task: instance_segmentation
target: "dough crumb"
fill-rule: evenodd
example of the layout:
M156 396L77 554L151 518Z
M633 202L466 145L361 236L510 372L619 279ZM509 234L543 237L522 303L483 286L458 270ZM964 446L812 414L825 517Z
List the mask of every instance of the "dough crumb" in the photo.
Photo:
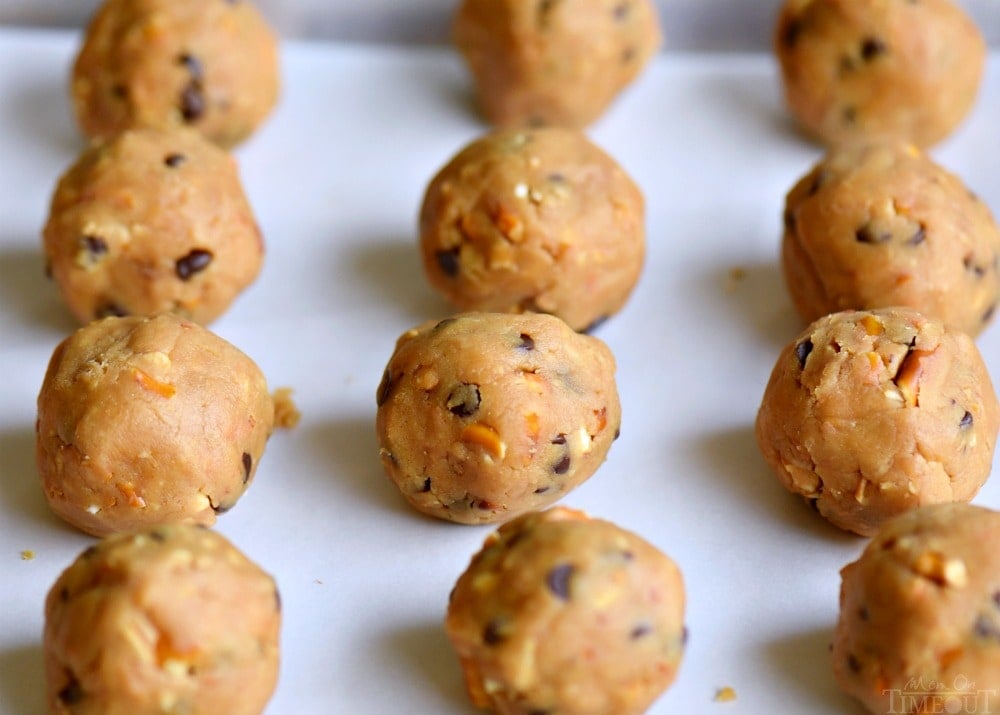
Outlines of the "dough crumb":
M737 697L736 691L731 686L725 686L717 690L713 700L720 703L736 701Z
M20 555L21 559L25 561L29 561L34 560L36 555L34 551L29 549L30 550L21 550Z
M274 404L274 412L275 426L280 429L293 429L299 424L301 417L301 413L291 397L293 390L287 387L283 387L275 390L272 397Z

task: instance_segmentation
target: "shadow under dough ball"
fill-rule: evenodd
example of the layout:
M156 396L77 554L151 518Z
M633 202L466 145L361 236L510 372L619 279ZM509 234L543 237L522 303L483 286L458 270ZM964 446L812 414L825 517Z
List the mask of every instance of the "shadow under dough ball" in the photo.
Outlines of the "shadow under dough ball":
M945 170L914 146L896 142L855 145L830 151L788 194L785 207L782 264L785 280L797 311L807 323L840 310L908 306L975 337L992 321L1000 294L1000 231L988 207L965 186L961 179Z
M81 715L160 715L167 712L189 715L261 715L278 680L281 601L274 580L217 532L190 526L172 526L107 538L85 550L59 577L48 593L45 606L44 649L47 699L50 713Z
M646 711L675 678L685 649L686 631L684 624L685 591L682 575L675 563L648 542L612 523L587 516L584 512L558 507L548 511L523 515L491 534L457 582L449 600L445 629L459 657L469 695L476 706L510 714L557 713L564 715L637 715Z
M615 360L609 348L597 338L576 333L553 316L472 313L423 324L401 335L378 390L376 425L383 468L413 508L434 517L466 524L493 523L552 504L591 476L604 461L621 423L621 408L615 380Z
M836 313L818 320L781 352L766 388L756 421L756 437L761 453L783 486L812 503L820 514L839 527L869 537L889 518L930 503L971 501L990 474L1000 421L1000 410L987 368L974 342L966 335L909 309L895 308L873 311Z
M420 214L420 244L424 268L431 285L461 310L549 313L558 316L576 330L586 330L621 310L639 279L645 255L645 204L642 192L616 161L574 129L551 128L531 131L496 131L471 142L437 173L426 190Z
M254 362L230 343L199 326L168 313L150 318L107 318L87 325L62 342L53 353L38 399L36 458L45 496L54 513L88 534L101 535L172 523L215 524L216 516L232 508L251 482L274 424L274 407L264 376Z
M780 67L786 101L790 110L807 132L828 145L878 137L903 139L921 146L931 146L950 134L972 109L981 83L987 50L984 38L972 20L952 0L787 0L779 15L773 45Z
M655 5L651 0L463 0L456 13L453 28L454 41L474 78L480 107L490 122L501 127L551 126L584 127L602 115L618 94L639 75L663 42Z
M250 0L105 0L91 20L73 68L72 97L79 125L89 137L107 139L124 130L139 127L154 127L162 129L192 128L222 147L232 147L247 138L270 113L277 101L279 89L278 51L276 38Z
M57 183L42 239L49 270L66 304L81 323L111 315L150 315L168 310L205 325L220 316L260 272L264 254L263 239L241 184L235 159L194 132L141 129L124 132L107 143L93 145L82 154Z
M1000 699L1000 531L1000 512L963 504L928 506L895 519L883 526L859 559L841 570L840 615L833 642L833 670L840 688L863 703L871 713L915 712L936 713L996 713Z

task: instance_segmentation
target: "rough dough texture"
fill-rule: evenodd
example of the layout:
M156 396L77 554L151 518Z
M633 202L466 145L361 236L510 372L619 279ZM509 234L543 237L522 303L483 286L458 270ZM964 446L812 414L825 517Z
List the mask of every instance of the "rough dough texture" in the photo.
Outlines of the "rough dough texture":
M453 29L454 41L473 75L480 105L488 120L498 126L513 127L552 125L582 128L597 119L637 76L660 47L662 40L655 4L650 0L464 0L457 10Z
M980 86L986 55L986 43L972 20L951 0L787 0L779 16L774 44L781 70L786 100L791 112L808 132L829 145L874 137L896 137L927 147L948 136L971 110Z
M555 314L580 331L620 311L638 280L645 253L644 199L638 187L613 159L575 130L553 128L526 132L508 131L494 132L471 143L434 177L426 192L420 215L420 242L425 270L432 285L461 310L512 312L534 311Z
M91 21L73 69L72 96L78 122L88 137L107 139L126 129L149 126L167 130L190 126L221 146L232 147L247 138L273 109L278 97L279 75L276 39L260 14L248 0L105 0Z
M889 142L833 150L791 189L787 197L782 255L785 279L798 313L808 322L840 310L908 306L975 336L992 320L1000 293L999 259L1000 232L988 207L966 188L960 179L939 166L913 146Z
M1000 549L1000 513L963 504L930 506L898 518L883 527L859 560L843 568L839 619L833 646L833 668L840 687L863 703L873 713L1000 713Z
M217 515L231 508L250 484L273 426L274 410L263 374L252 360L226 341L195 324L167 314L151 318L108 318L83 327L56 347L39 394L36 455L43 489L52 510L81 530L98 536L170 523L214 524Z
M191 131L141 130L126 132L106 144L89 147L60 180L52 200L49 218L44 230L44 248L50 270L68 307L82 323L109 315L147 315L168 310L205 324L222 314L240 292L254 281L262 265L263 240L241 185L235 159Z
M275 581L219 534L190 526L171 526L134 534L111 537L85 550L54 584L46 599L44 641L48 707L52 715L220 715L255 715L262 713L275 688L278 676L281 603Z
M817 321L781 352L765 391L756 424L756 438L763 456L786 489L809 500L822 515L840 528L871 536L887 519L926 504L971 500L989 475L1000 422L1000 408L986 367L971 338L906 308L838 313Z
M556 713L563 715L630 715L643 713L674 680L685 646L684 608L685 592L681 573L673 561L643 539L612 524L570 509L556 508L549 511L523 515L492 533L454 587L448 607L446 629L461 661L469 694L475 704L505 715Z
M495 523L551 504L591 476L603 462L620 426L621 410L614 376L616 363L609 348L597 338L577 334L557 318L544 315L466 314L438 322L431 321L401 335L377 392L377 430L383 467L408 501L421 512L460 523Z

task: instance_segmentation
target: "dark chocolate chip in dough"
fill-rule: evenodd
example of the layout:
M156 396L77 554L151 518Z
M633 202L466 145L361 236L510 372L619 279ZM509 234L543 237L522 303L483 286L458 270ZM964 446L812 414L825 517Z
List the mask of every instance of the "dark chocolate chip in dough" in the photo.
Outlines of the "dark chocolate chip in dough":
M170 168L176 168L185 162L186 158L183 154L177 153L168 154L164 159L164 164Z
M973 416L969 411L965 411L963 416L960 422L959 426L964 429L968 428L972 426L974 421Z
M549 491L551 487L547 486L543 486L536 489L534 491L535 494L543 494Z
M149 532L150 539L156 542L161 543L166 542L166 537L161 531L156 530Z
M525 333L520 333L520 342L518 346L521 349L527 351L533 351L535 348L535 342L533 338L529 335Z
M992 599L993 602L996 607L996 608L1000 609L1000 591L998 591L993 594Z
M863 606L858 609L857 613L858 617L861 621L868 621L870 618L870 614L867 607Z
M108 246L105 240L98 236L92 235L85 235L82 239L83 246L92 259L98 258L104 255L108 252Z
M629 2L620 2L613 8L613 16L616 21L621 22L628 18L631 10L631 6Z
M128 96L128 90L126 86L119 83L117 83L111 86L111 92L112 96L118 99L126 99Z
M243 483L246 484L249 480L252 468L252 458L250 454L245 451L242 455L242 463L244 470L244 474Z
M439 266L446 276L454 278L460 273L459 251L458 247L453 249L438 251L436 254L436 259Z
M782 33L782 42L786 47L791 48L796 45L804 27L803 22L797 18L789 21L785 26Z
M424 482L421 491L423 493L428 493L431 491L431 487L432 481L430 477L427 477Z
M857 230L855 234L856 241L860 243L871 244L878 244L888 242L891 238L891 234L887 232L878 232L872 228L870 224L866 224Z
M551 440L551 444L558 445L564 445L567 441L565 433L561 433Z
M907 240L907 245L916 246L923 244L926 240L927 235L926 232L926 228L923 224L919 224L917 231Z
M797 344L795 350L800 369L804 369L808 358L814 348L814 346L811 339L808 338Z
M437 323L431 331L436 333L455 323L458 319L454 317L450 317L442 320Z
M394 385L390 371L386 369L381 380L376 392L376 398L377 406L380 407L388 400Z
M214 257L210 251L202 249L194 249L186 255L176 261L175 268L176 275L182 280L187 281L196 274L205 270L211 263Z
M856 122L857 118L857 109L852 106L848 106L843 109L842 114L842 118L845 124L852 124Z
M570 564L562 564L555 567L549 571L546 577L546 585L551 593L561 600L566 601L570 600L570 581L576 569Z
M180 106L181 114L184 120L189 123L196 121L204 114L205 108L205 100L202 88L201 83L193 79L182 89L180 97Z
M454 388L448 396L446 403L447 407L451 413L459 417L468 417L474 414L479 410L481 403L481 396L478 385L470 383L464 383Z
M192 79L199 82L203 80L204 75L203 71L203 67L199 59L190 53L182 53L178 58L178 62L183 65L188 72Z
M95 318L99 319L109 317L124 317L129 315L128 311L124 308L116 303L112 302L108 302L97 308L95 312Z
M633 628L630 633L630 638L633 640L638 640L652 633L652 627L647 623L641 623Z
M876 37L868 37L863 40L861 47L861 56L866 62L870 62L882 55L888 53L888 48L884 41Z
M562 459L553 466L552 471L558 475L563 475L568 472L571 465L571 460L569 455L565 455Z
M65 705L70 706L76 705L83 701L86 695L80 683L72 672L67 671L67 675L69 682L58 692L57 696L60 702Z
M501 631L502 624L499 619L493 619L486 624L482 636L484 644L489 645L496 645L503 641L504 637Z
M847 665L850 670L855 673L860 673L862 670L862 666L860 662L855 655L849 654L847 658Z
M69 601L69 589L66 587L61 587L59 594L60 601L64 603Z
M1000 641L1000 629L988 616L980 615L977 619L974 625L974 631L977 636L984 639L988 639Z
M976 263L972 255L971 254L964 257L963 262L964 268L968 271L974 274L976 278L981 278L986 274L986 269Z
M87 559L92 558L97 552L97 545L93 545L88 547L82 553L82 558Z
M613 437L613 441L616 441L621 435L621 433L620 424L615 430Z
M789 232L794 232L796 228L796 220L795 213L790 210L786 210L783 215L783 221L785 229Z

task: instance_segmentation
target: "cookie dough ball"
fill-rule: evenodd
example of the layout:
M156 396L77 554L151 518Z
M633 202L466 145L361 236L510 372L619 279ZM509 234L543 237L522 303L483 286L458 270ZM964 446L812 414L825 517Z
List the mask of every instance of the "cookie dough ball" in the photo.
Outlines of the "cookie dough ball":
M597 338L577 334L557 318L544 315L467 314L437 322L428 322L401 335L377 392L377 430L383 467L407 500L419 511L442 519L471 524L503 521L526 511L548 506L590 477L603 462L620 426L621 410L614 376L615 362L610 349Z
M615 525L570 509L556 508L546 512L527 514L506 524L490 537L459 579L451 595L446 618L446 631L458 654L472 702L506 715L529 715L542 712L564 715L636 715L645 711L674 680L685 646L684 608L685 596L682 575L673 561L643 539Z
M146 126L170 129L190 126L221 146L231 147L246 139L271 112L278 97L279 77L276 39L263 18L248 0L105 0L90 24L73 69L72 96L78 122L86 135L104 140L126 129Z
M55 714L92 715L161 715L168 712L189 715L259 715L275 690L279 664L280 599L274 580L219 534L190 526L171 526L135 534L112 536L85 551L58 579L47 596L45 607L44 649L49 713Z
M963 504L933 505L900 517L885 525L860 558L842 570L840 615L833 646L833 668L842 690L859 699L873 713L911 712L932 713L997 713L1000 706L1000 550L1000 513Z
M553 125L582 128L597 119L640 73L661 45L662 38L655 6L651 0L463 0L458 9L453 27L454 41L473 75L479 103L489 122L506 127Z
M111 315L148 315L168 310L204 324L220 316L240 292L254 281L262 266L263 240L241 185L235 159L193 132L143 129L123 133L110 142L88 148L58 183L43 234L45 254L50 270L68 307L81 322Z
M971 19L950 0L787 0L779 16L774 44L782 76L787 105L804 128L827 145L874 137L898 137L926 147L948 136L972 109L980 84L986 56L985 40Z
M786 203L782 258L785 280L798 313L808 322L840 310L908 306L940 320L975 337L992 319L1000 293L998 269L1000 232L988 207L966 188L962 181L939 166L913 146L897 143L878 143L833 150L790 190Z
M557 315L578 331L585 329L621 310L639 278L645 253L644 197L633 181L612 158L575 130L552 128L527 132L501 131L484 136L463 149L428 185L420 215L420 240L425 270L432 285L461 310L509 312L537 311Z
M272 428L275 410L263 375L253 361L226 341L194 323L166 314L155 317L108 318L85 326L61 343L53 354L38 399L36 457L45 497L55 513L83 531L99 536L170 523L214 524L217 515L231 508L250 484Z
M842 529L870 536L890 517L931 503L969 501L989 476L1000 420L1000 408L984 362L970 337L910 310L901 308L836 314L818 320L782 351L766 388L756 422L756 438L763 456L785 488L811 502L821 514Z

